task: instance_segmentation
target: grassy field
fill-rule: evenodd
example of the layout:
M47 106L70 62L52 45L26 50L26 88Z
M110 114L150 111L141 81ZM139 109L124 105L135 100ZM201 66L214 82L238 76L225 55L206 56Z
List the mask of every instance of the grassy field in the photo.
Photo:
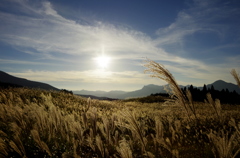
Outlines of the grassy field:
M152 103L143 102L142 99L122 101L105 101L93 100L62 92L54 92L21 88L0 89L0 157L37 157L41 158L46 157L81 158L87 158L91 157L100 158L162 158L180 157L185 158L223 158L240 157L240 105L221 105L219 99L213 100L210 93L206 95L206 102L194 102L190 92L183 93L173 77L163 66L152 61L148 61L146 66L153 77L157 77L164 80L169 84L172 96L171 99L164 102ZM240 87L239 77L233 69L232 74Z
M217 111L211 103L195 103L196 116L187 114L185 109L176 103L143 103L134 101L130 102L122 101L105 101L93 100L77 96L59 92L51 92L40 90L35 90L20 88L6 89L0 91L0 157L106 157L157 157L228 157L239 157L240 143L240 106L222 105Z

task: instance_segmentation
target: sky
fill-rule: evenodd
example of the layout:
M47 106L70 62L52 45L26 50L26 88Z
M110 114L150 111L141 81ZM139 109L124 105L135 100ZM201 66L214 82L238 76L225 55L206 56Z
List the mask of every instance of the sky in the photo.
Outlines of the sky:
M144 62L147 58L164 65L172 74L179 85L187 85L202 86L220 79L227 82L236 83L230 73L233 68L240 72L240 0L234 0L150 0L124 0L118 1L106 0L6 0L0 0L0 70L21 78L47 83L60 89L77 90L119 90L130 91L140 89L147 84L166 85L165 81L149 77L149 74L144 74Z

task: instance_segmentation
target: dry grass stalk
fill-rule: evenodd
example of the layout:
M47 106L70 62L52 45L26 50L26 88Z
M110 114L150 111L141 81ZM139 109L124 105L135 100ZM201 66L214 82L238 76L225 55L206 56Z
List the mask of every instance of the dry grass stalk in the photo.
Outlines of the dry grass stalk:
M108 152L107 148L105 148L102 141L100 136L98 134L96 137L96 145L98 148L100 152L102 157L108 157Z
M0 156L7 157L8 156L8 152L7 145L3 138L0 137Z
M102 119L103 123L99 124L99 128L106 141L107 144L112 144L111 133L115 132L112 130L115 129L111 126L110 122L107 117L103 117Z
M77 148L79 144L79 141L73 138L72 140L73 144L73 157L76 158L80 158L80 157L77 153ZM81 149L80 148L80 150L81 150Z
M230 122L229 120L229 125L233 126L239 134L240 136L240 122L237 124L235 120L236 119L231 118Z
M16 124L17 122L17 125L23 129L26 129L27 125L25 121L23 113L24 113L22 108L18 107L14 107L13 110L14 108L14 112L13 119L14 117Z
M74 122L70 124L73 125L69 128L73 133L76 137L80 144L83 144L84 140L84 133L85 131L78 122Z
M171 89L173 94L182 102L185 103L185 97L182 92L180 88L175 80L175 79L172 75L164 66L160 64L155 62L148 59L146 62L148 64L143 65L148 68L148 69L144 71L145 73L149 72L152 73L151 77L155 77L165 81L168 83Z
M5 94L4 93L0 93L1 97L0 95L1 100L0 101L6 104L8 103L8 100Z
M230 122L229 120L229 125L235 128L237 134L236 139L237 143L238 141L239 147L240 145L240 122L237 124L235 120L236 119L231 118Z
M95 137L97 134L97 130L98 126L97 125L98 113L98 109L94 107L92 109L91 107L88 111L87 116L89 117L87 117L90 122L90 126L93 130L93 133Z
M13 150L17 152L17 153L23 157L26 157L26 152L22 142L18 134L15 134L13 141L10 141L9 145L11 146Z
M192 98L192 94L191 94L190 90L186 90L186 95L188 99L188 106L190 110L194 115L197 120L196 109L196 108Z
M238 73L237 73L235 69L232 69L231 72L232 75L236 81L240 89L240 77Z
M221 129L221 134L219 135L212 133L212 130L211 132L208 136L210 140L213 145L213 152L215 155L215 157L222 158L233 158L237 156L240 151L239 145L237 141L236 140L236 132L231 135L229 139L229 133L224 133L223 129L222 131Z
M84 112L87 112L91 106L92 102L91 98L89 97L87 100L87 104L85 108L84 107Z
M119 142L120 140L120 136L118 131L116 130L115 129L115 133L112 139L113 139L113 143L115 147Z
M127 139L122 139L124 140L120 140L119 145L116 149L119 154L120 154L121 158L133 158L132 153L132 151L127 141L125 140Z
M193 103L190 99L190 104L189 102L183 93L181 89L178 85L175 79L171 73L162 65L151 60L147 59L146 62L146 64L144 65L147 69L143 72L148 73L146 72L152 73L151 77L155 77L165 81L168 83L171 90L171 92L176 99L176 101L178 101L181 106L183 106L187 113L188 118L191 119L190 117L191 113L193 114L196 120L197 120L197 117L195 111L195 106L194 108ZM188 92L188 96L190 97L189 93L191 92Z
M157 117L155 117L155 130L156 134L155 135L151 134L151 138L152 137L155 149L155 152L158 153L159 151L158 152L159 148L159 144L160 145L164 147L162 144L162 142L163 144L165 140L164 139L164 127L162 121ZM160 153L161 156L162 154L160 149L160 151L161 155Z
M38 145L40 148L41 149L47 152L49 156L52 156L51 152L48 147L47 144L42 141L41 140L39 134L37 130L31 130L31 134L34 140Z
M218 118L220 119L218 120L222 120L222 114L221 116L222 111L221 104L220 105L220 100L219 99L215 99L215 101L213 100L210 93L207 93L206 97L207 95L207 99L209 103L213 108L215 112L216 113Z
M164 138L164 137L157 138L157 134L155 138L152 134L153 142L154 140L155 149L157 152L158 148L159 145L164 148L168 150L172 155L172 157L180 158L179 157L179 152L176 148L175 150L171 141L168 137ZM161 149L160 151L160 155L162 155ZM172 141L174 141L173 138Z
M160 120L160 119L156 117L155 120L155 125L156 137L158 140L162 140L164 135L164 128L163 124Z
M136 115L134 111L132 112L129 111L131 110L123 110L125 111L121 112L121 116L129 123L127 124L128 123L123 124L123 126L131 130L131 131L133 138L136 137L139 139L142 146L142 150L144 154L145 153L147 156L146 144L147 146L147 140L145 136L144 135L145 131L144 133L144 128L141 127L138 122L136 118Z
M21 156L23 157L24 156L22 152L21 153L21 149L19 149L19 147L12 141L11 140L9 144L11 148Z
M94 151L96 151L96 150L95 146L94 143L95 145L93 132L92 128L90 128L89 135L88 134L86 140L89 147L92 147L90 148Z
M84 111L81 116L81 122L82 122L85 129L89 128L88 127L88 122L87 113Z

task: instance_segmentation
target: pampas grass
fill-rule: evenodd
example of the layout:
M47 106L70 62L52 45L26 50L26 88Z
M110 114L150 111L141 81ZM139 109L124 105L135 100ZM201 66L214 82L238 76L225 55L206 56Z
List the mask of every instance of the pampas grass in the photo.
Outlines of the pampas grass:
M41 139L37 130L31 130L31 134L33 138L34 141L36 142L40 149L41 149L47 152L49 156L53 156L52 155L49 149L49 148L45 142L41 141Z
M126 123L123 123L122 126L123 126L130 130L132 134L133 137L136 137L136 140L139 140L142 146L141 150L142 150L143 153L147 154L146 146L147 140L145 137L144 125L141 126L137 120L135 111L131 111L127 109L120 113L120 114L123 118L124 120L125 118Z
M211 131L208 135L208 136L210 140L213 145L213 149L212 149L215 156L215 157L220 158L233 158L237 156L240 151L240 147L239 146L240 144L236 141L237 137L236 133L234 133L229 136L229 134L227 131L225 134L223 130L221 130L220 133L216 134L215 134Z
M2 157L7 157L8 153L7 148L7 146L3 138L0 138L0 155L2 155Z
M118 153L119 153L122 158L133 158L132 154L132 150L130 148L129 143L125 140L127 139L122 139L124 140L121 140L118 147L116 148Z
M220 101L221 100L217 99L214 101L212 98L210 93L207 93L206 98L207 96L207 100L210 105L211 106L212 106L216 114L220 121L221 119L222 121L222 115L221 114L222 108L220 102Z
M186 97L177 83L175 79L171 73L164 67L165 66L154 61L147 59L145 62L147 63L144 65L147 69L143 72L147 73L151 73L150 77L154 77L158 78L167 82L171 90L172 96L179 104L180 106L184 107L185 110L190 121L191 118L192 113L197 121L198 120L196 115L195 108L194 104L193 104L191 95L190 91L187 91L187 99Z
M232 75L236 81L236 82L240 89L240 77L238 73L237 73L235 69L232 69L231 72Z

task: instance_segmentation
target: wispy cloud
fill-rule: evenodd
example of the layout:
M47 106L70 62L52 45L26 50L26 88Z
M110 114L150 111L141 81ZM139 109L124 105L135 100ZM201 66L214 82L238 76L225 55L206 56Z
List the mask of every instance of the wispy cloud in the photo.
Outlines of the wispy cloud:
M228 37L231 33L232 29L236 30L238 38L240 34L236 29L236 25L240 24L236 21L231 21L232 19L236 20L240 15L239 8L237 8L230 3L226 3L226 1L216 0L211 1L205 0L193 0L188 2L189 8L186 9L179 12L177 16L176 21L169 26L165 28L161 28L156 32L159 37L155 42L159 45L179 43L184 43L187 36L192 35L196 33L205 33L214 34L221 40L229 40Z
M102 53L102 48L104 48L104 52L110 56L115 60L122 59L128 59L128 63L135 59L140 62L146 57L164 63L171 71L184 77L199 78L199 79L212 80L217 77L222 78L226 72L233 65L227 65L232 61L226 60L224 64L213 65L193 57L187 58L186 54L191 54L183 49L184 54L178 53L178 46L175 51L166 51L165 46L175 47L177 45L185 45L187 37L196 33L203 32L212 33L221 40L229 39L228 32L233 26L227 26L223 23L216 23L216 21L227 18L231 16L238 16L239 12L228 5L216 5L219 1L195 0L190 4L188 9L183 10L177 15L176 19L172 24L165 28L159 28L155 33L159 36L155 39L142 32L122 26L117 26L99 21L94 21L88 24L74 21L61 16L51 3L46 1L35 3L23 0L11 0L9 5L8 0L3 0L5 7L11 7L15 9L15 13L9 12L0 12L0 34L1 38L0 40L17 48L23 52L33 56L35 55L44 59L48 59L61 61L70 60L62 57L67 55L79 58L79 65L83 65L84 59L89 61L93 58ZM137 83L147 84L151 81L144 81L146 76L142 72L127 70L122 71L124 72L108 71L102 72L98 74L97 70L89 70L85 71L73 71L69 72L61 71L52 72L48 71L29 71L21 73L13 73L16 75L39 81L68 81L73 80L85 82L94 82ZM29 61L18 61L15 63L24 64L42 64L38 63ZM6 60L0 59L1 62L10 63L14 60ZM215 78L211 77L213 71L215 75ZM102 76L104 80L98 80ZM31 51L27 50L31 47ZM224 66L224 71L221 67ZM12 5L15 3L19 5ZM150 80L156 83L156 81Z
M141 32L119 26L116 26L100 22L93 22L92 25L85 25L80 23L76 23L75 21L66 19L58 14L52 7L51 2L43 2L40 9L29 5L26 1L22 1L23 5L27 11L35 11L33 12L39 16L32 16L34 17L0 12L0 19L2 22L2 29L0 30L1 40L15 46L28 47L32 48L44 55L53 53L54 52L72 55L82 55L95 56L101 52L101 48L104 46L106 54L107 53L115 58L124 59L138 59L142 60L142 57L148 57L167 61L172 60L173 56L165 51L160 47L156 47L156 41L147 35Z
M50 65L48 66L59 65L57 64L50 63L38 62L29 61L19 60L14 60L4 59L0 59L0 65L3 64L13 64L28 65Z
M113 84L111 83L120 84L139 84L144 85L149 84L149 81L153 81L153 83L158 84L164 84L164 82L159 82L158 80L154 79L149 79L148 75L142 73L137 71L128 71L116 72L101 70L78 71L36 71L29 70L19 73L9 73L12 75L25 78L32 80L46 82L52 81L57 82L61 82L63 81L67 83L73 82L76 83L106 83Z
M43 2L40 9L29 6L26 8L32 7L38 15L33 17L21 15L16 15L0 12L0 20L2 21L0 33L2 38L1 40L16 46L29 47L33 48L38 51L44 53L50 53L54 52L78 55L90 54L94 55L100 51L102 46L104 46L106 52L114 54L116 57L121 52L121 58L128 58L129 52L134 53L137 58L156 49L152 44L151 39L147 36L140 32L123 28L119 28L110 24L104 24L100 22L95 23L92 25L83 25L71 20L66 19L59 15L52 7L50 2ZM26 1L21 3L27 3ZM27 7L27 4L23 5Z

